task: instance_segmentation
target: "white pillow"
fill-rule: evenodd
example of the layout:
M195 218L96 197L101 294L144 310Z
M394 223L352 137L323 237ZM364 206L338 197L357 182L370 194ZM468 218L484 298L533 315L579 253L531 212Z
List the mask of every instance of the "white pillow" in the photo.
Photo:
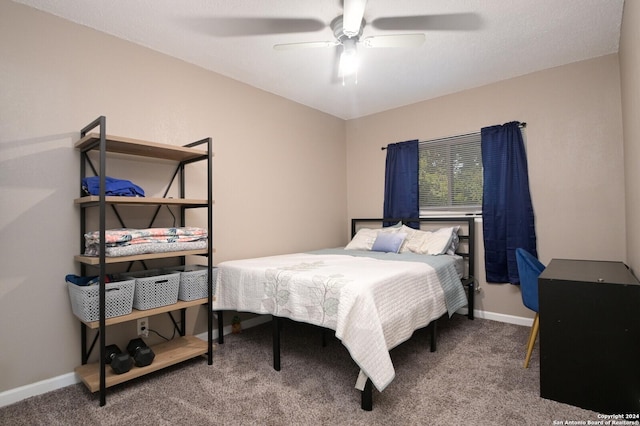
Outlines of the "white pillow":
M411 235L407 237L405 247L406 251L415 253L420 254L428 254L428 243L432 232L428 231L415 230Z
M446 253L451 244L453 228L449 227L450 228L441 228L431 233L431 234L428 240L427 249L428 254L433 255L438 255Z
M370 250L374 243L377 236L378 230L364 228L359 230L349 243L345 247L346 250Z
M400 252L413 252L419 254L439 255L447 252L450 248L452 243L454 227L441 228L433 231L428 231L412 230L413 232L407 230L413 228L408 228L401 231L407 233L407 237L403 246Z
M398 227L386 227L381 229L372 229L364 228L360 229L349 243L345 246L344 250L363 250L370 251L377 237L379 232L390 233L397 233L402 228Z
M416 246L416 242L413 238L420 238L420 233L424 232L413 228L409 227L403 224L399 232L405 233L406 237L400 249L400 253L404 253L411 252L410 246Z

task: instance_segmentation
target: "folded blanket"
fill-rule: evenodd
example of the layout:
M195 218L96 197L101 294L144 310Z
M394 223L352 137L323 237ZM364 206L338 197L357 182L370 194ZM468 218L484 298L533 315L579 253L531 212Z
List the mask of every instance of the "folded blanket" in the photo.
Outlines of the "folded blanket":
M140 187L132 183L130 180L118 179L106 176L105 179L105 195L110 196L120 196L141 197L145 196L144 190ZM94 176L92 177L87 177L82 179L82 188L84 192L90 195L100 195L100 180L98 176Z
M157 242L179 242L196 241L202 239L206 239L208 235L207 229L194 227L181 227L177 228L157 228L137 229L125 228L105 230L105 242L108 246L115 245L135 244ZM85 246L91 245L100 244L100 235L99 231L94 231L85 234Z
M208 241L204 239L202 240L187 242L178 242L161 244L155 243L138 244L108 247L105 248L105 256L109 257L128 256L138 255L150 253L161 253L177 251L196 250L206 249L208 245ZM99 256L99 245L90 245L85 248L84 256Z

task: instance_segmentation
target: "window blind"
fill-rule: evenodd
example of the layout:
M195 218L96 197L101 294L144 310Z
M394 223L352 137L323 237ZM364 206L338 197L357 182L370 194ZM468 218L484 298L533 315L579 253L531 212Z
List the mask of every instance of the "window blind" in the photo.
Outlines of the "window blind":
M480 211L482 203L483 175L481 149L481 133L477 132L468 134L420 142L419 147L419 199L421 211Z

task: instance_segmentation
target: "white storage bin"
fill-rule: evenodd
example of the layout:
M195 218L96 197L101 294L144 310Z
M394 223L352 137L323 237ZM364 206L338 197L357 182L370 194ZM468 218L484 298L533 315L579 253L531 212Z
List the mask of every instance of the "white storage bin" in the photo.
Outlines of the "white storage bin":
M207 279L208 277L208 267L196 265L187 265L182 267L173 268L173 272L180 272L180 284L179 288L178 299L184 301L190 301L208 297ZM212 268L212 295L215 295L217 271L217 267Z
M99 284L95 284L87 286L82 286L67 282L68 290L73 313L81 320L85 322L90 322L99 320ZM129 280L113 282L105 284L105 318L115 317L130 314L132 311L132 307L134 295L135 280L129 278Z
M158 270L150 270L127 274L127 277L135 279L135 290L133 300L133 308L140 310L146 310L176 303L178 294L180 279L180 275L178 272L172 273L163 273Z

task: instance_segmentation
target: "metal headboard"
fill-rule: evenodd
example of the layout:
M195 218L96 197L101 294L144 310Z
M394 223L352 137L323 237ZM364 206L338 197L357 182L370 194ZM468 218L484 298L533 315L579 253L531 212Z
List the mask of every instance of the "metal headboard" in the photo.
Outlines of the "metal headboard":
M474 319L475 297L475 293L480 289L476 287L475 268L475 218L472 216L456 216L452 217L414 218L355 218L351 220L351 233L352 239L360 228L371 227L383 227L383 223L396 223L401 222L404 224L420 222L420 229L426 230L438 227L461 225L458 234L460 241L456 254L464 258L466 265L466 276L461 280L463 285L467 290L469 308L467 316L470 320Z
M458 234L460 241L457 254L463 257L467 263L467 278L471 278L475 277L475 218L471 216L454 217L415 218L355 218L351 220L351 237L355 236L356 232L362 227L370 227L371 224L376 224L381 228L383 223L396 223L401 222L405 225L409 223L416 222L420 222L420 229L424 224L429 225L435 225L430 228L446 225L451 226L461 225Z

